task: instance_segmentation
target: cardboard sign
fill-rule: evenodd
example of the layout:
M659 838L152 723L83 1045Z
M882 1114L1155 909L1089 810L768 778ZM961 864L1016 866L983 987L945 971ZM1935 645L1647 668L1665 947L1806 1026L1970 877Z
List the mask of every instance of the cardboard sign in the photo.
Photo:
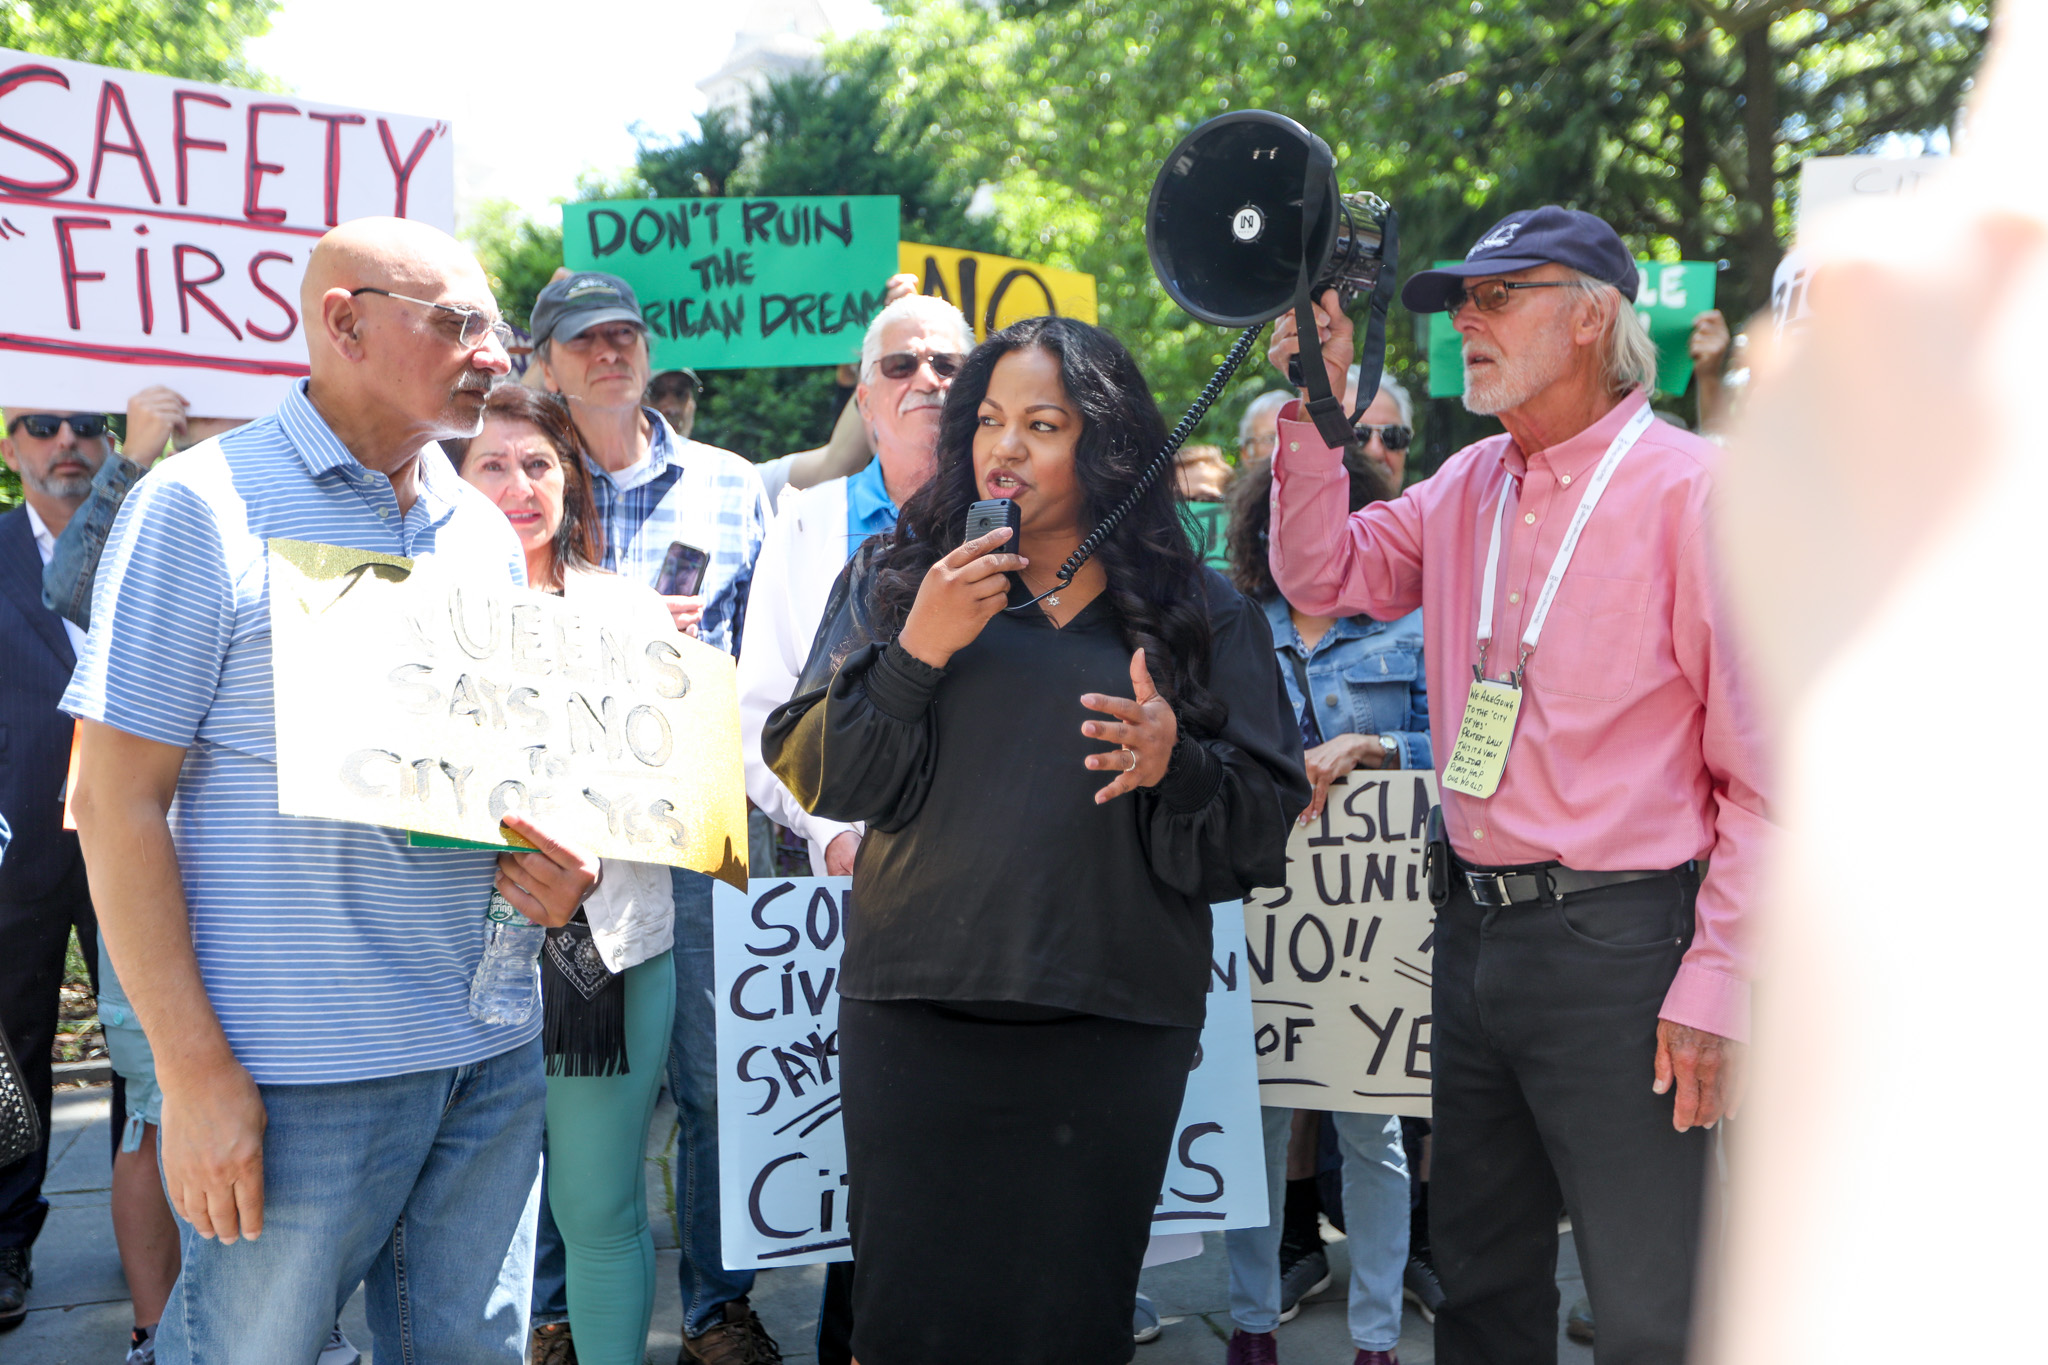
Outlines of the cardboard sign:
M1690 384L1693 368L1690 352L1691 327L1697 316L1713 308L1718 267L1710 262L1660 263L1638 260L1638 290L1634 307L1644 321L1658 354L1658 390L1667 394L1682 394ZM1428 315L1429 393L1432 398L1461 396L1463 389L1462 341L1446 312ZM1436 261L1435 268L1455 265L1457 261Z
M756 879L745 893L723 885L714 888L714 916L722 1250L727 1269L754 1269L851 1259L846 1213L849 1182L839 1104L837 979L851 887L851 878ZM1245 960L1238 902L1213 907L1215 940L1207 1019L1181 1113L1154 1224L1155 1244L1189 1231L1266 1225L1268 1216L1255 1064L1250 1050L1252 980ZM1152 1260L1175 1259L1171 1249Z
M900 270L920 278L919 292L954 302L973 325L977 342L1017 321L1048 314L1070 317L1092 324L1098 322L1096 284L1093 276L997 255L904 242L900 247Z
M308 372L298 293L310 249L327 228L356 217L396 214L453 231L453 163L449 124L431 119L337 106L0 50L0 273L0 404L92 411L122 411L133 392L163 383L183 394L195 415L254 418L276 407L288 383Z
M1431 997L1435 912L1428 899L1424 865L1426 818L1438 799L1434 774L1409 770L1378 774L1360 771L1335 782L1319 821L1295 830L1290 840L1287 886L1254 892L1245 903L1247 953L1254 980L1255 1037L1262 1097L1268 1105L1428 1117L1431 1109Z
M879 309L898 258L899 200L894 196L811 196L749 199L652 199L564 204L564 260L571 270L599 270L624 278L637 294L650 335L654 368L742 368L839 364L857 359L866 326Z
M280 812L380 825L489 844L505 844L499 821L512 811L541 817L566 840L603 856L692 868L744 886L747 847L734 664L722 651L677 633L665 609L650 596L642 609L604 595L563 597L451 572L431 557L411 560L307 542L271 540L269 561Z

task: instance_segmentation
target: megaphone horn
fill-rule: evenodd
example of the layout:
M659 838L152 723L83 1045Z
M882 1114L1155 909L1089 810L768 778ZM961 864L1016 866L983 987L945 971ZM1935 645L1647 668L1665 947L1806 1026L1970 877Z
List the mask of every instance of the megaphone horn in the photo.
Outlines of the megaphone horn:
M1346 307L1361 294L1372 298L1359 390L1360 411L1377 393L1384 352L1384 322L1397 266L1397 218L1385 200L1369 192L1340 193L1329 146L1294 120L1269 111L1253 109L1219 115L1188 133L1166 158L1152 189L1146 219L1147 247L1156 274L1170 297L1191 316L1219 326L1259 327L1292 307L1306 336L1312 336L1307 301L1334 287ZM1295 380L1311 394L1310 411L1328 444L1342 445L1350 426L1315 365Z

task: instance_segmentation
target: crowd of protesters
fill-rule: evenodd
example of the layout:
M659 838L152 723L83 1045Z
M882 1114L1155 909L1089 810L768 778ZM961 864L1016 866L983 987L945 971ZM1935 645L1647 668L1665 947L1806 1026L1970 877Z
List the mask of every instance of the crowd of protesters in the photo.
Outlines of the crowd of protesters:
M851 876L839 1043L855 1260L830 1267L815 1352L828 1363L1119 1362L1160 1331L1138 1276L1205 1005L1211 905L1284 880L1287 838L1356 770L1446 770L1471 696L1506 691L1519 711L1487 796L1445 787L1435 859L1434 1117L1262 1110L1271 1224L1227 1233L1232 1365L1278 1360L1277 1328L1332 1281L1323 1224L1345 1236L1355 1365L1394 1365L1406 1300L1434 1325L1440 1362L1555 1359L1557 1226L1569 1217L1591 1302L1572 1315L1604 1361L1683 1360L1710 1184L1710 1130L1731 1112L1748 1007L1745 930L1768 830L1752 738L1706 552L1712 445L1650 411L1656 356L1635 314L1633 256L1601 219L1549 206L1509 216L1457 263L1409 279L1406 306L1449 314L1463 341L1466 407L1505 428L1415 478L1410 395L1385 378L1332 449L1285 386L1244 406L1236 456L1191 446L1067 580L1056 575L1164 443L1166 424L1133 357L1108 331L1057 317L1020 322L980 343L955 307L891 280L827 443L759 464L692 438L701 383L690 369L654 373L639 301L616 276L562 270L532 303L533 364L514 384L498 304L474 258L445 234L401 219L346 223L320 240L301 290L311 370L273 413L242 422L195 417L168 387L136 394L116 445L106 416L9 406L1 447L26 503L0 519L0 829L0 1024L48 1131L51 1042L67 941L84 947L115 1072L113 1220L136 1321L128 1362L351 1362L339 1310L361 1286L378 1359L620 1365L644 1359L658 1279L640 1159L660 1090L676 1105L681 1364L766 1365L782 1353L721 1254L710 877L580 850L540 818L506 817L530 852L415 849L400 831L278 814L265 543L279 536L414 557L572 598L662 604L676 629L734 655L757 873L787 830L816 876ZM543 1012L519 1025L476 1020L467 997L493 895L548 930ZM0 1170L0 1331L28 1312L48 1145ZM1309 356L1359 408L1352 325L1326 296ZM964 540L968 504L1011 498L1020 526ZM1717 382L1728 330L1711 314L1692 343ZM1283 376L1302 348L1292 315L1275 324L1269 358ZM672 578L677 543L698 552L687 583ZM1016 1321L988 1321L992 1282Z

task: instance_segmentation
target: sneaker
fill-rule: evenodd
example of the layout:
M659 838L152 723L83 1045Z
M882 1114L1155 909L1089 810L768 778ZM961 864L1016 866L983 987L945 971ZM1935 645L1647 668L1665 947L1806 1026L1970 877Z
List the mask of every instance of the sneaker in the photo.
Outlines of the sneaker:
M361 1359L361 1355L341 1330L337 1321L331 1329L330 1335L317 1360L316 1365L354 1365Z
M783 1356L744 1297L722 1305L724 1319L696 1337L686 1337L676 1365L782 1365Z
M1328 1288L1333 1281L1326 1253L1319 1247L1282 1270L1280 1311L1278 1321L1284 1323L1291 1321L1298 1313L1303 1301Z
M563 1321L538 1326L533 1329L530 1354L531 1365L577 1365L577 1357L569 1322Z
M131 1344L123 1365L155 1365L155 1329L136 1326L131 1329Z
M1595 1330L1593 1312L1590 1306L1589 1298L1582 1296L1573 1305L1566 1319L1566 1334L1573 1341L1590 1346L1595 1343Z
M1277 1345L1273 1333L1253 1333L1238 1329L1233 1331L1227 1346L1226 1365L1278 1365Z
M1403 1298L1416 1306L1418 1312L1426 1323L1434 1324L1445 1299L1445 1294L1432 1265L1425 1256L1410 1256L1404 1273Z
M1143 1344L1155 1340L1161 1335L1162 1326L1158 1310L1148 1296L1141 1293L1136 1296L1133 1317L1133 1335L1135 1344Z
M34 1284L29 1249L25 1247L0 1248L0 1332L20 1326L27 1313L27 1291Z

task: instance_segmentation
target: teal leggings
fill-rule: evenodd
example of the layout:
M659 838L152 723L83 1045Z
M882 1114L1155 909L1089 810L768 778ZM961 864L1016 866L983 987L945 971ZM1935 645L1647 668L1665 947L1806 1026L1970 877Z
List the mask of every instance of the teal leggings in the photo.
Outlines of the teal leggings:
M670 953L665 952L624 972L628 1073L606 1077L549 1076L546 1081L547 1171L549 1204L565 1246L569 1316L578 1359L586 1365L642 1365L651 1319L657 1265L647 1210L644 1165L647 1136L666 1059L675 999L675 978Z

